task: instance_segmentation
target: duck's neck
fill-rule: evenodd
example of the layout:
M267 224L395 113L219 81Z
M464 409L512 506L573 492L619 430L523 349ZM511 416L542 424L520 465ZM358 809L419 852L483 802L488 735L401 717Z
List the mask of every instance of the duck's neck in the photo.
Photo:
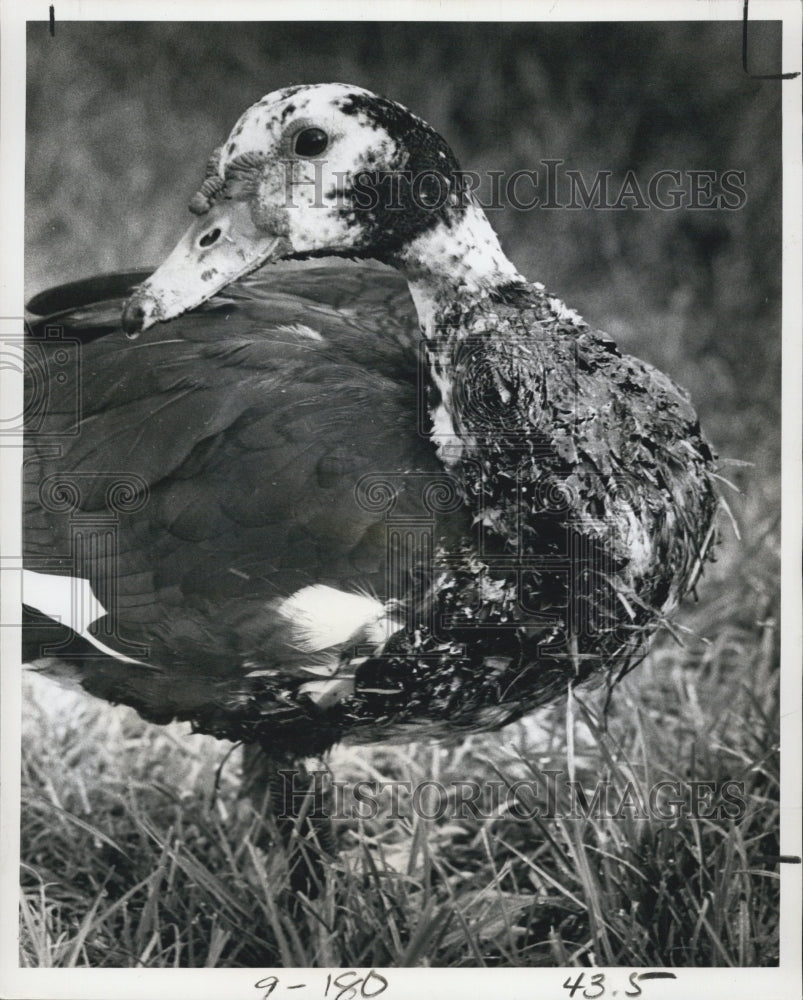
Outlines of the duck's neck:
M483 340L491 354L498 346L498 325L490 315L502 304L531 288L502 251L497 237L481 209L469 206L449 213L439 224L406 245L392 262L407 279L427 345L428 364L433 392L428 395L433 441L445 466L451 468L468 454L475 454L477 446L476 435L461 410L460 400L467 394L454 388L470 375L466 368L468 357L461 348L468 338ZM468 354L476 358L476 348Z
M480 303L504 299L506 290L515 285L527 286L526 281L504 254L495 233L482 210L473 204L446 213L440 223L406 245L392 261L407 279L423 332L431 340L440 339L438 317L467 311Z

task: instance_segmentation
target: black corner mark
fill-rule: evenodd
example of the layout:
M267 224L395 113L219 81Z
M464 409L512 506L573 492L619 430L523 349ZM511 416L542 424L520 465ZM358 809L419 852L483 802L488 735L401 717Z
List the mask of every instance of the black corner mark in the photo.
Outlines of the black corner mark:
M49 28L51 37L55 37L55 10L54 5L50 5L49 10Z
M637 978L639 981L643 981L665 979L676 979L677 977L675 973L667 972L648 972L639 974Z
M742 66L745 73L753 79L760 80L785 80L794 79L800 76L800 72L783 73L773 74L755 74L751 73L748 67L748 25L749 21L748 14L749 0L744 0L743 11L742 38Z

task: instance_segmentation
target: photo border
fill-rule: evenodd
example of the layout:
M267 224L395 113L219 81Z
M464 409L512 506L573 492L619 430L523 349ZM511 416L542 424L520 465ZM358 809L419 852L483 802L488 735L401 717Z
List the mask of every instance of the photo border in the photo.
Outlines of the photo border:
M52 9L57 33L59 20L151 21L326 20L495 21L692 21L741 20L748 5L740 2L611 3L483 2L408 0L377 5L363 0L337 5L311 0L294 3L289 19L286 5L275 0L254 2L87 0L58 0L55 5L6 3L2 8L0 100L2 227L0 323L17 331L24 315L23 280L26 22L47 20ZM0 550L3 554L0 599L2 603L0 698L2 714L2 787L0 808L0 995L11 998L159 998L177 990L192 998L261 998L264 992L253 985L270 970L26 969L18 968L18 908L21 683L18 610L21 602L21 441L11 440L0 451ZM801 582L798 562L801 549L801 334L801 257L803 170L800 165L801 76L783 80L783 277L781 663L781 851L801 858ZM643 995L651 1000L697 996L735 1000L769 997L796 1000L801 994L801 864L781 864L781 960L778 968L672 969L673 979L655 981ZM382 969L390 983L386 998L480 996L487 991L498 997L566 997L562 982L578 969L539 968L507 969ZM793 74L800 70L801 10L797 0L751 0L749 18L783 21L782 71ZM0 371L5 405L22 407L21 372ZM296 997L321 996L327 970L283 970L279 975L322 984L318 993L297 992ZM600 969L617 982L627 989L626 969Z

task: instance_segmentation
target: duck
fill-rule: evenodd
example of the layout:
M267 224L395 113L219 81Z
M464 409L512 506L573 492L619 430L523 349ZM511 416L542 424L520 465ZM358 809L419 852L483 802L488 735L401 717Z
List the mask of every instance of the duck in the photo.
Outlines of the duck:
M688 395L660 370L627 354L539 283L525 279L506 255L453 152L438 132L402 105L356 86L335 83L291 86L268 94L247 109L212 156L189 208L195 219L157 270L93 277L43 292L29 302L24 534L24 659L34 669L113 703L129 705L150 722L189 721L193 731L246 744L274 766L325 754L338 743L459 739L470 733L497 730L589 681L612 685L643 658L655 634L694 587L716 543L716 461Z

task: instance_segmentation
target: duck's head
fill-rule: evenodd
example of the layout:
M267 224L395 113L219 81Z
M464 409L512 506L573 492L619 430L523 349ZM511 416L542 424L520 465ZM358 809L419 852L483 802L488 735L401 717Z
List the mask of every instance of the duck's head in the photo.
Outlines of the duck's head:
M457 232L470 206L476 212L453 153L438 133L401 105L356 87L338 83L289 87L266 95L242 115L225 143L211 155L205 180L189 206L197 218L168 258L135 293L124 308L124 328L131 335L195 307L234 280L271 261L334 255L377 259L410 270L421 255L421 241L438 229L447 229L453 239L434 240L442 260L437 264L452 275L466 265L466 247L460 247ZM488 225L489 234L467 236L498 245Z

